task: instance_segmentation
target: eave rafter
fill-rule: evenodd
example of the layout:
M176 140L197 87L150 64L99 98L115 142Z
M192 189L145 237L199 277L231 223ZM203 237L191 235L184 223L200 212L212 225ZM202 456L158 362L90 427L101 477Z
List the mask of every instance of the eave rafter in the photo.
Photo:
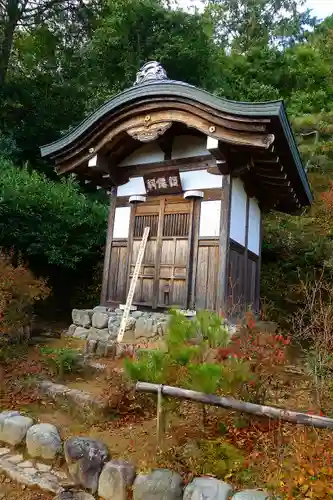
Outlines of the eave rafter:
M260 202L262 207L268 210L272 208L284 210L288 207L288 211L295 212L302 206L289 176L282 164L272 144L269 150L264 151L257 148L235 148L231 146L212 139L208 139L207 146L216 159L217 164L222 174L227 174L233 177L240 177L244 184L245 189L249 197L256 197Z

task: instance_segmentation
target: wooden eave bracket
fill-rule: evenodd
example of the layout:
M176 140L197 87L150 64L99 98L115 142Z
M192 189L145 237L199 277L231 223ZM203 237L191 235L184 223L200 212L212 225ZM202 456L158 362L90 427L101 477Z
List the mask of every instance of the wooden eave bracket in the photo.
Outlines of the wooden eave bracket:
M230 167L227 162L225 156L221 150L220 147L219 141L215 138L208 136L207 139L207 145L206 147L209 152L216 160L216 165L220 171L222 175L226 175L230 174Z
M98 186L104 187L109 190L112 186L116 186L126 184L129 180L130 169L120 169L116 167L114 169L110 168L110 162L104 155L99 153L95 155L89 161L87 167L87 174L89 171L88 181Z

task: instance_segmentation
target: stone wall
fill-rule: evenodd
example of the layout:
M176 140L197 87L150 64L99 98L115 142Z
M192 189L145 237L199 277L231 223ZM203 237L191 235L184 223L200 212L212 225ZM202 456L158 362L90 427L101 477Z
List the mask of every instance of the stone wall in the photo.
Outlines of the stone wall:
M88 354L95 354L99 356L113 356L116 352L116 341L123 313L121 309L112 310L102 306L98 306L93 309L87 309L83 310L73 309L72 314L72 319L73 323L69 328L66 335L88 341L86 349ZM154 312L131 311L129 318L128 317L123 343L132 344L151 341L163 337L166 331L167 318L167 314Z
M136 500L195 500L202 498L209 500L266 500L271 497L267 492L255 489L235 492L232 485L211 477L197 477L185 487L183 479L178 473L167 469L155 469L147 473L139 473L132 463L119 459L113 459L107 446L101 441L81 436L73 436L62 442L58 429L53 425L46 423L35 424L31 418L22 415L17 411L0 412L0 444L4 443L7 447L0 448L0 471L16 482L29 486L37 487L56 494L55 500L94 500L98 497L107 500L125 500L129 498ZM63 462L64 467L60 467Z
M72 314L72 323L67 331L67 335L76 338L81 339L86 341L86 354L91 355L114 357L118 352L121 353L121 346L118 346L116 341L123 314L123 309L113 309L102 306L96 306L95 308L81 310L77 309L73 309ZM160 312L132 310L127 321L123 344L141 344L145 345L163 338L167 331L168 314ZM225 325L231 337L237 331L238 327L225 319ZM190 311L184 310L180 312L190 318L195 316L195 311Z

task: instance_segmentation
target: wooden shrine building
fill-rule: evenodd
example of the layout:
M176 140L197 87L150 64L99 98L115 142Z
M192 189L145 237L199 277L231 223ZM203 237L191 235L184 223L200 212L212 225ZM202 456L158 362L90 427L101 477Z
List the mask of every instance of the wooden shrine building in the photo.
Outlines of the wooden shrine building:
M110 204L101 303L112 306L125 303L144 228L149 225L150 233L133 301L137 306L158 309L175 305L185 309L241 310L248 306L258 311L259 295L261 241L261 213L270 209L292 214L311 203L312 198L307 178L282 101L255 103L237 102L219 98L186 83L169 80L159 62L149 62L139 71L134 85L107 102L72 131L58 140L41 148L41 155L54 161L58 174L75 173L82 181L107 190L110 195Z

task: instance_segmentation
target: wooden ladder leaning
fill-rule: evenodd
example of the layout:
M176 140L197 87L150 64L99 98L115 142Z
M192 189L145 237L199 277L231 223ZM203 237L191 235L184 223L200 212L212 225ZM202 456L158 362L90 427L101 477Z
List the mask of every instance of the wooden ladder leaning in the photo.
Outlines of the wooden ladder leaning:
M118 343L122 342L124 335L128 318L130 311L138 278L143 259L148 238L150 229L150 227L145 227L142 239L140 245L137 259L127 298L120 326L118 333L117 341Z

